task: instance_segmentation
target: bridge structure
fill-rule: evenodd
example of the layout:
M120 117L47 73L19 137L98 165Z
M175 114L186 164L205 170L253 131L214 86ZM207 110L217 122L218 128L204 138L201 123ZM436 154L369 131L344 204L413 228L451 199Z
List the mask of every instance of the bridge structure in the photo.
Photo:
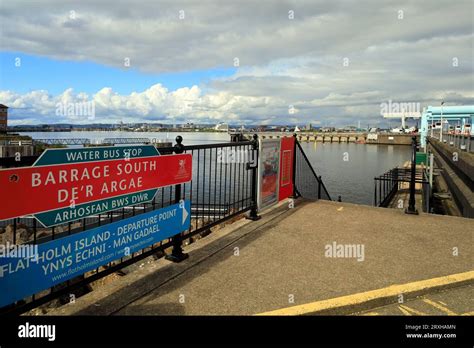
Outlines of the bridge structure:
M33 144L58 145L81 145L85 146L93 144L100 145L112 145L135 144L146 144L157 143L155 142L148 138L106 138L102 140L94 142L87 138L56 138L58 139L51 138L46 139L33 139Z
M427 143L427 137L442 134L442 130L444 131L446 123L458 124L464 128L466 125L470 125L468 131L463 133L470 136L474 135L472 124L474 120L474 105L468 105L464 106L441 106L437 107L429 106L423 111L421 119L420 138L421 146L425 147ZM441 126L439 130L435 129L435 122L442 122Z
M111 144L115 145L120 144L149 144L153 142L148 138L107 138L103 139L102 144Z
M33 139L33 144L58 145L87 145L91 144L91 143L90 139L84 138L58 138L56 139L50 138L46 139Z
M410 145L413 135L409 134L374 133L363 132L299 132L295 134L299 142L305 142L338 143L358 143L369 144L392 145ZM289 132L257 132L258 136L264 139L277 139L288 136ZM231 141L237 141L240 139L250 139L254 133L248 132L230 132Z
M406 129L406 119L417 119L421 118L421 113L416 111L404 111L402 112L398 112L384 113L382 114L383 118L390 119L401 119L401 125L402 129Z

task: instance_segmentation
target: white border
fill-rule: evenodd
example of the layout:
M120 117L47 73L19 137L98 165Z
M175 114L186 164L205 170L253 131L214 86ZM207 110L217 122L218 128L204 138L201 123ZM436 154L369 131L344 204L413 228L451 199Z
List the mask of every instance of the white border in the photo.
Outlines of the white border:
M258 210L260 211L274 205L278 203L279 194L280 178L281 153L281 139L259 139L259 151L258 174L257 197L258 206ZM266 147L271 146L271 144L277 144L278 156L277 181L276 184L276 201L271 203L264 206L262 203L261 191L262 185L263 163L263 159L262 150Z

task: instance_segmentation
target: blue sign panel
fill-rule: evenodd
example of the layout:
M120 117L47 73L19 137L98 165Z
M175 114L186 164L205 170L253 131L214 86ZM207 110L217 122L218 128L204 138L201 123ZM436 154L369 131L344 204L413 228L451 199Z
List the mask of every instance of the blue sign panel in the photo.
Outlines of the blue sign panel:
M171 237L189 228L190 224L190 200L177 204L106 225L34 246L29 245L11 246L8 251L4 250L0 256L0 307L7 305L104 265ZM30 248L35 247L33 252L21 251L19 247Z
M41 166L61 164L78 163L100 161L123 159L130 159L135 158L161 155L154 145L142 145L140 146L115 146L79 148L53 149L46 149L36 161L33 166Z
M109 198L92 202L84 203L76 206L72 206L47 212L34 214L34 216L44 227L50 227L74 221L83 218L108 212L126 207L148 202L152 201L157 192L157 189L153 189L135 193Z

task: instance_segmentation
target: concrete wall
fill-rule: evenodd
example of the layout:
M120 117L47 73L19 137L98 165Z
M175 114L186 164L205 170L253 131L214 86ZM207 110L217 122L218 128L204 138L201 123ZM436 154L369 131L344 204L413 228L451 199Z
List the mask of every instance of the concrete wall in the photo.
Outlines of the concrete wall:
M378 134L378 139L375 143L379 144L398 145L411 145L413 135L407 134Z
M445 160L459 175L463 176L464 181L471 187L471 190L474 190L474 154L465 152L461 150L440 142L434 139L430 138L430 144L443 156Z
M15 157L18 152L22 156L33 156L35 151L34 150L34 146L30 145L24 145L20 146L14 145L0 145L0 158L3 157Z
M431 138L429 140L428 149L434 153L436 163L442 169L441 173L456 204L463 217L474 218L474 195L473 191L474 187L474 154L463 152Z

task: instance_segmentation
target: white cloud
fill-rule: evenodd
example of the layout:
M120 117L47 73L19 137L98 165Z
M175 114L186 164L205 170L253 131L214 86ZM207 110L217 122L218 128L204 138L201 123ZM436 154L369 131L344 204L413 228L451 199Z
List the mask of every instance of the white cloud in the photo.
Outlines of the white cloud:
M0 100L11 108L11 124L23 124L33 121L40 123L91 123L136 122L143 121L172 123L177 121L182 122L214 122L241 119L241 115L251 112L253 116L266 117L267 109L270 105L270 100L266 97L249 97L237 96L224 92L213 94L202 95L199 86L181 88L171 92L161 85L157 84L141 92L134 92L128 95L120 95L111 88L107 87L90 96L84 93L75 93L71 88L56 96L51 95L46 91L34 91L24 94L20 94L9 91L0 91ZM62 112L57 116L58 104L64 105L77 103L82 102L94 102L95 108L95 118L91 121L83 118L76 114L66 115Z
M352 2L322 1L247 1L225 2L207 0L199 1L100 1L102 2L74 1L62 2L44 1L40 3L19 1L4 2L0 13L2 49L68 60L85 60L109 66L122 67L124 58L129 57L133 68L152 73L187 71L233 66L234 58L239 58L240 66L234 76L212 80L206 85L184 87L171 92L157 83L144 91L122 96L107 86L90 97L70 89L54 97L46 91L34 91L21 95L6 90L0 93L0 102L16 108L14 122L35 119L39 122L75 122L80 120L60 120L54 116L54 105L59 101L93 99L96 104L96 122L159 120L173 122L215 122L223 120L237 120L244 123L277 123L317 121L343 124L362 119L380 123L379 104L390 99L401 102L416 101L425 105L436 104L442 99L452 104L472 104L474 100L472 1L381 1L371 0ZM288 106L293 104L298 111L289 117ZM288 10L294 11L294 19L288 19ZM179 10L184 10L185 18L179 19ZM349 66L342 66L346 57ZM453 67L454 58L460 63Z
M4 50L19 51L63 59L78 60L85 59L108 65L123 67L123 57L130 57L133 66L144 71L165 72L212 68L216 66L231 66L234 58L238 57L242 66L262 65L278 59L304 56L323 57L330 55L349 57L362 50L393 46L397 51L397 45L436 37L466 35L472 33L472 2L468 0L450 1L381 1L371 0L352 2L314 1L239 1L233 2L209 1L123 1L113 0L96 2L86 1L69 1L61 2L45 0L39 3L28 1L12 1L3 3L0 18L2 22L2 46ZM291 20L287 17L289 9L295 11L295 18ZM404 19L398 19L398 10L404 10ZM184 11L185 19L179 19L179 11ZM71 10L75 15L71 19Z

